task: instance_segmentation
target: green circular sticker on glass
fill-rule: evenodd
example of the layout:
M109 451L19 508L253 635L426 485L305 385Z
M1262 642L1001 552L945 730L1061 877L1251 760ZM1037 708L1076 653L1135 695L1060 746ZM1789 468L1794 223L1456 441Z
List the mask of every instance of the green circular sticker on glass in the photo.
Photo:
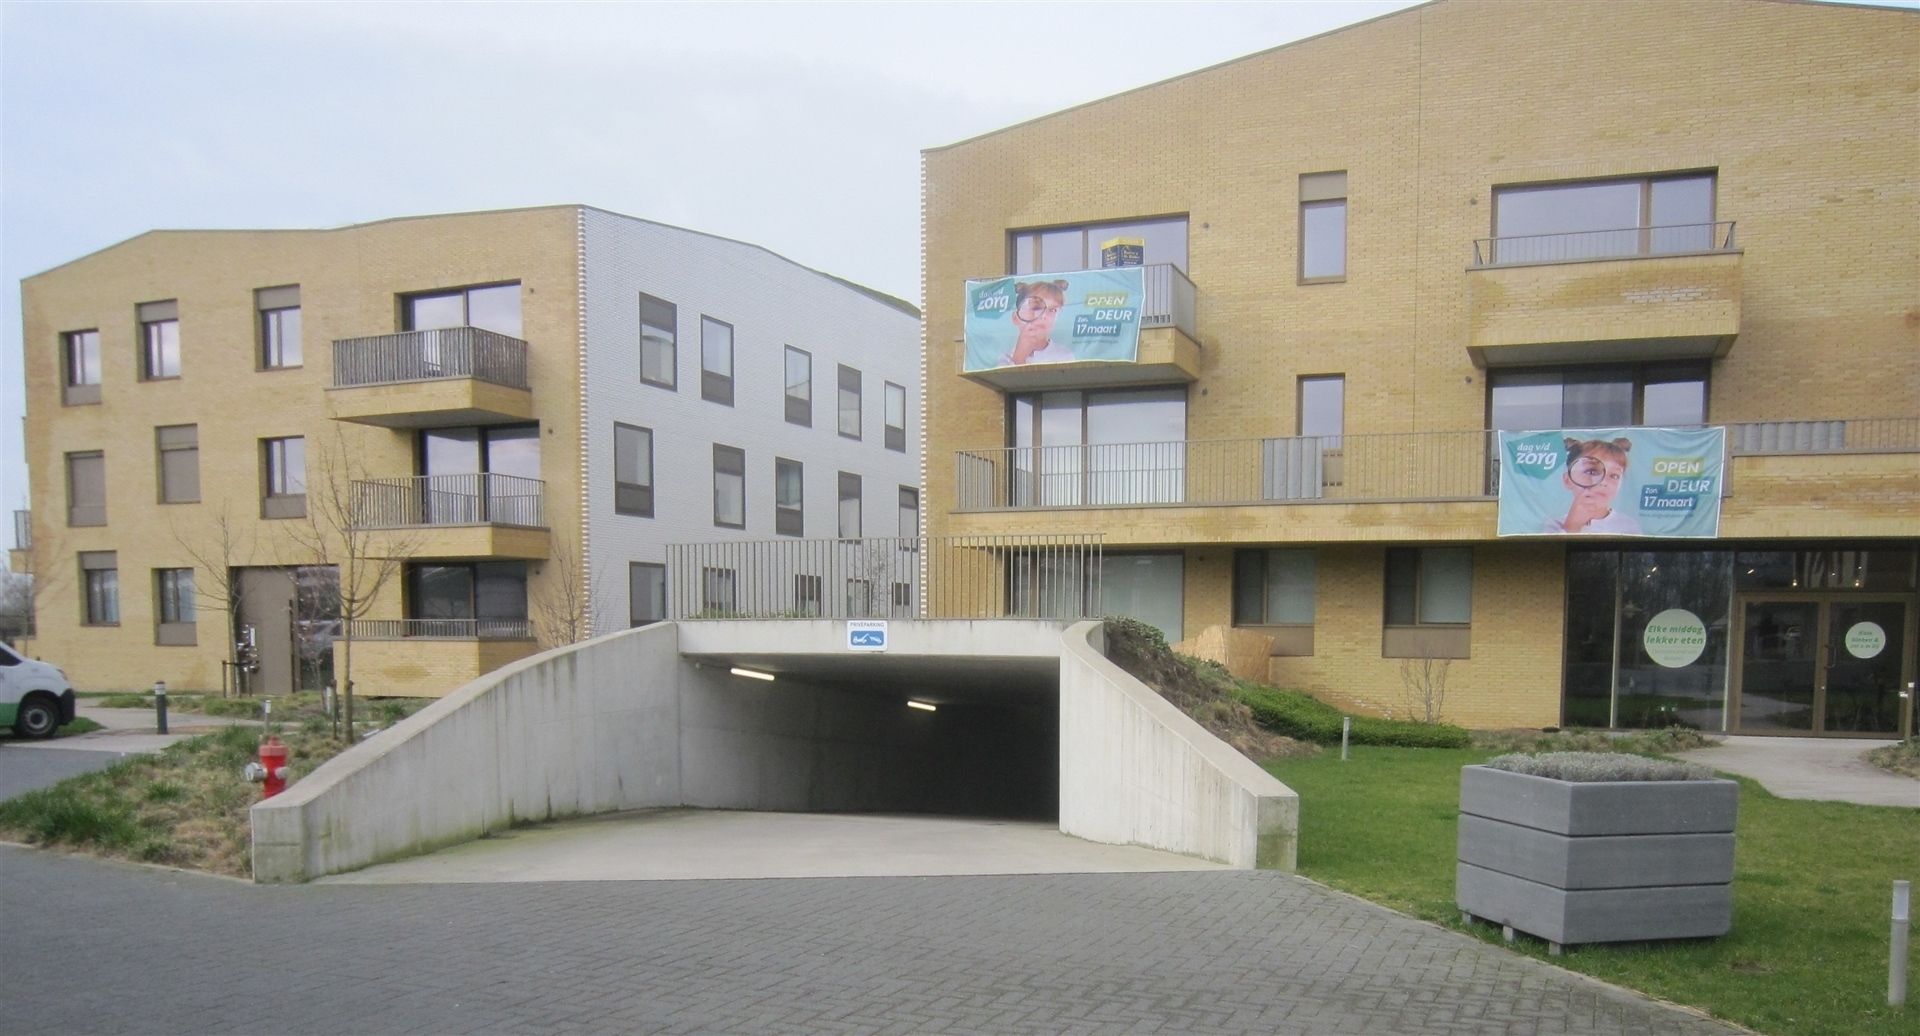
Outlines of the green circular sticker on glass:
M1642 638L1645 653L1659 665L1670 668L1682 668L1696 661L1704 651L1707 637L1705 625L1697 615L1683 609L1669 609L1656 614L1648 623Z
M1849 654L1861 659L1869 659L1875 657L1883 651L1886 645L1886 634L1882 627L1873 622L1863 621L1851 626L1844 635L1844 645Z

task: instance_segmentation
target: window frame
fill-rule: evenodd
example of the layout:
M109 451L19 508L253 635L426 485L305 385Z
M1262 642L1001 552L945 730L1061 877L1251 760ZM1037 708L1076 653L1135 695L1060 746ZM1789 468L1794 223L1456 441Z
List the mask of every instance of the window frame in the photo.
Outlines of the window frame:
M786 423L812 428L813 402L811 387L813 363L812 353L787 344L783 356L784 417ZM805 380L799 383L804 386L804 392L796 397L794 391L795 383L792 372L793 361L796 356L802 358L805 365Z
M101 403L101 383L103 368L100 350L100 334L97 328L62 332L60 336L62 373L62 406L92 405ZM91 380L87 380L90 366Z
M198 503L202 500L198 458L199 450L196 424L155 426L156 469L157 481L157 503L164 505L176 505ZM192 496L173 497L169 491L169 455L192 452ZM169 444L165 432L182 430L190 430L194 441L189 445L178 441Z
M299 518L306 516L306 492L309 482L306 468L305 435L260 438L260 483L263 519ZM291 469L286 460L287 443L299 441L299 493L286 491L292 483L287 479Z
M1342 283L1349 279L1351 215L1347 181L1348 172L1344 170L1330 170L1321 172L1300 174L1298 186L1296 272L1298 285ZM1340 240L1339 273L1308 275L1308 213L1336 208L1340 211Z
M194 570L191 566L153 569L155 597L155 645L160 646L191 646L197 644L197 615Z
M905 387L888 381L883 381L883 404L884 448L897 452L906 453L907 411L907 396ZM892 411L896 394L899 402L900 422L897 426L892 423Z
M837 538L843 540L858 540L862 538L863 524L863 490L861 476L856 473L840 471L838 475L837 519ZM847 534L847 505L850 500L854 505L852 535ZM853 491L851 496L847 495L850 484Z
M299 286L295 284L255 290L257 348L256 353L256 370L264 371L300 369L304 364L303 326L299 296ZM285 362L289 337L284 326L287 313L292 313L295 326L291 338L295 362Z
M794 577L794 611L803 617L819 617L824 615L824 578L818 574L796 573Z
M712 447L713 493L713 517L715 527L733 529L745 529L747 524L748 503L745 449L716 443ZM721 510L722 476L738 480L739 506L739 522L723 521ZM737 470L727 470L722 467L723 457L730 462L737 460Z
M1555 427L1580 427L1565 423L1564 391L1568 374L1590 372L1624 372L1633 382L1631 419L1621 426L1632 427L1644 426L1645 417L1645 393L1648 385L1685 383L1697 379L1677 376L1697 374L1701 389L1701 424L1712 423L1712 363L1707 360L1660 360L1616 363L1565 365L1535 365L1503 367L1487 371L1483 379L1485 386L1484 426L1488 430L1500 430L1494 419L1494 396L1500 380L1518 376L1539 375L1557 375L1562 389L1561 423ZM1661 425L1657 427L1694 427L1698 425Z
M614 421L612 476L615 514L619 515L648 518L655 517L655 493L654 434L652 429ZM638 483L620 481L623 432L631 432L642 438L646 481ZM633 500L631 506L623 506L623 499Z
M800 461L776 456L774 468L774 487L775 535L800 537L804 534L805 464ZM782 503L782 473L787 466L794 470L799 499L789 505Z
M639 379L642 384L677 392L678 329L677 324L677 304L641 291L638 298L637 323L639 330ZM646 313L649 304L666 308L669 324L664 328L671 333L665 341L664 367L668 379L663 380L647 377L647 365L648 337L646 332L649 327L660 328L660 323L649 324Z
M1383 611L1383 625L1404 628L1440 627L1447 628L1466 628L1472 625L1473 561L1473 548L1469 546L1430 546L1426 547L1396 547L1387 549L1385 565L1386 582L1384 587L1386 595ZM1466 606L1467 618L1460 621L1437 621L1426 618L1421 612L1422 602L1421 584L1428 579L1427 567L1429 559L1444 552L1464 555L1467 560ZM1409 586L1413 619L1409 622L1390 622L1393 609L1392 591L1393 562L1396 557L1406 557L1413 556L1413 581Z
M703 566L701 570L700 589L701 614L727 613L739 614L738 573L736 568L720 566ZM722 607L717 590L725 590L725 601Z
M1098 244L1094 239L1138 232L1138 228L1156 224L1181 223L1186 240L1184 253L1178 261L1156 256L1145 257L1147 265L1169 264L1184 274L1188 271L1192 256L1191 213L1167 213L1116 220L1011 229L1007 232L1007 275L1025 276L1099 268ZM1079 234L1080 266L1052 270L1043 260L1046 235L1073 232ZM1024 266L1021 254L1023 247L1026 251Z
M860 441L863 435L863 375L860 370L840 363L837 367L837 391L836 426L839 437ZM851 413L853 430L849 433L847 417ZM850 391L853 405L850 411L846 405ZM849 375L851 375L852 389L848 388Z
M1319 580L1318 551L1312 547L1261 547L1237 549L1233 552L1230 589L1230 620L1233 627L1257 629L1268 634L1272 639L1270 654L1276 657L1304 657L1314 655ZM1275 552L1304 554L1310 561L1311 577L1306 603L1309 616L1306 622L1277 622L1269 609L1273 569L1271 556ZM1243 585L1256 561L1259 572L1259 615L1248 616L1241 606Z
M898 534L901 539L916 540L920 535L920 495L918 487L898 484L898 507L897 514L900 519ZM913 516L911 528L909 530L905 517L910 510ZM907 503L910 496L912 501L911 506Z
M69 452L64 454L67 504L67 526L73 528L106 526L108 522L107 476L104 451L99 450ZM99 504L76 503L75 487L81 481L75 477L75 461L93 461L99 464L98 494ZM82 510L98 508L97 520L86 520L95 516Z
M1701 254L1699 250L1660 250L1652 247L1651 232L1663 226L1691 226L1704 225L1708 227L1708 252L1713 252L1714 229L1719 221L1719 167L1627 175L1588 177L1558 180L1511 182L1490 185L1488 214L1489 237L1495 244L1489 265L1547 265L1574 262L1675 255ZM1515 191L1569 189L1633 184L1639 188L1637 222L1631 227L1603 228L1593 231L1568 231L1561 234L1620 232L1638 231L1635 252L1572 257L1503 260L1498 257L1499 242L1529 238L1560 236L1553 233L1504 235L1500 227L1499 212L1502 192ZM1698 179L1709 180L1709 210L1704 224L1682 224L1668 225L1652 223L1655 184Z
M120 612L118 590L117 551L82 551L77 558L81 576L79 600L82 626L97 627L116 627L120 625Z
M435 329L414 327L412 304L417 301L429 299L459 297L462 308L462 323L456 327L471 327L518 340L524 341L525 298L526 290L523 280L512 279L500 281L399 293L396 297L398 313L397 323L402 333ZM472 293L509 287L515 287L520 327L513 334L474 324L471 303Z
M140 373L142 382L177 380L182 377L183 363L177 300L141 303L137 308L141 352ZM169 331L171 335L171 359L173 368L170 373L165 369L167 365L166 337Z
M735 328L733 324L714 318L703 313L701 317L701 399L730 407L734 406L735 348ZM708 336L710 328L725 328L726 369L723 373L708 366Z
M667 607L667 577L665 564L656 562L629 562L629 577L628 584L630 629L666 620L668 612ZM658 573L657 600L659 618L647 618L640 615L636 606L636 584L635 577L644 570Z

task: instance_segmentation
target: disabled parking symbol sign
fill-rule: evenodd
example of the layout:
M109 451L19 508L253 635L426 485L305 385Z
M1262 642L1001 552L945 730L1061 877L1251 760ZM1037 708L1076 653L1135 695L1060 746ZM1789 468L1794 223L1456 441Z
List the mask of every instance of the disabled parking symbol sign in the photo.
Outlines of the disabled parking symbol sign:
M888 623L883 620L848 620L847 625L847 646L849 650L862 651L883 651L887 650L888 632Z

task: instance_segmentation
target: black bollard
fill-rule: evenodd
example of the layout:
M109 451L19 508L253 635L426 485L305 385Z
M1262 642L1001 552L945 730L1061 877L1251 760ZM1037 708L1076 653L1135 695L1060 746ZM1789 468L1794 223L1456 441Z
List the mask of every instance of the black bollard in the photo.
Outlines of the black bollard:
M153 690L156 713L157 733L164 735L168 733L167 700L166 685L164 681L156 681Z

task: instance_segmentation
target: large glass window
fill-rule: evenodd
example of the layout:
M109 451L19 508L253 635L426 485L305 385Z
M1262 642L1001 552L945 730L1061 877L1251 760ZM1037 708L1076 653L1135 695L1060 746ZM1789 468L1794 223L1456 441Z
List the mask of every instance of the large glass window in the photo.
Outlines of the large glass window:
M1236 550L1233 596L1235 625L1314 625L1317 586L1316 555L1312 549Z
M1100 567L1100 605L1102 614L1126 616L1156 626L1171 644L1183 638L1183 554L1107 554L1102 557Z
M1130 238L1144 242L1143 257L1145 264L1168 263L1185 272L1188 265L1188 220L1184 216L1090 224L1041 230L1014 231L1009 234L1011 274L1020 274L1073 271L1102 268L1102 244L1115 238Z
M200 501L200 486L196 424L156 427L156 443L158 455L159 497L161 503L187 503Z
M192 568L155 569L158 607L158 621L164 624L191 623L196 621L193 572Z
M119 625L117 570L117 553L112 551L80 552L79 559L84 588L83 623L87 625L104 626Z
M307 479L303 436L261 440L263 504L262 516L266 518L304 517Z
M784 400L785 421L810 428L812 415L811 382L811 355L807 352L788 345L785 349Z
M1344 280L1346 275L1347 241L1347 174L1343 171L1301 175L1299 182L1299 281L1308 283Z
M1569 550L1567 565L1567 639L1562 720L1569 725L1650 728L1679 726L1718 731L1724 726L1734 554L1730 551L1666 550L1645 551ZM1664 648L1666 632L1677 627L1703 630L1705 635L1697 656Z
M97 330L84 330L62 334L63 400L64 405L79 405L100 402L101 363L99 334Z
M713 448L713 472L714 524L720 527L745 528L745 465L744 450L716 444Z
M666 620L666 577L664 564L633 562L629 564L629 588L630 626L636 627Z
M458 289L405 296L402 301L403 329L408 331L468 326L489 330L515 338L523 338L520 284L506 284Z
M1697 173L1574 183L1501 187L1494 190L1495 263L1546 262L1711 250L1715 246L1714 221L1715 175Z
M1465 547L1437 547L1433 548L1395 548L1387 550L1385 620L1387 626L1462 625L1471 622L1472 578L1472 550Z
M862 496L861 477L855 473L840 472L838 476L838 536L843 539L856 539L862 536Z
M1320 438L1325 446L1331 448L1338 447L1344 430L1344 376L1339 375L1300 377L1298 388L1299 436Z
M617 423L614 427L614 484L616 513L644 517L653 517L653 435L650 429Z
M734 332L732 325L703 315L702 320L702 399L730 406L733 404Z
M1161 388L1053 392L1013 396L1011 400L1012 498L1017 506L1068 506L1086 503L1101 505L1180 502L1185 485L1186 388L1178 386Z
M803 536L804 532L804 469L801 462L782 458L775 458L775 530L777 535Z
M520 638L529 635L525 562L490 562L469 564L421 563L407 566L407 619L412 620L410 634L420 636L499 638Z
M1626 426L1694 426L1706 422L1707 370L1704 364L1666 364L1489 372L1489 427L1507 431Z
M428 477L424 499L429 521L436 524L489 522L530 526L542 526L539 442L538 424L519 425L452 427L421 432L419 451L420 474Z
M919 492L915 487L901 486L898 489L898 536L906 539L919 536Z
M838 431L841 436L858 439L862 436L861 408L862 404L861 371L842 365L838 369Z
M640 376L643 383L674 389L677 383L677 308L674 304L642 293L639 300L640 344Z
M181 374L181 355L177 301L142 303L138 308L143 347L142 360L142 379L147 380L178 378Z
M904 387L886 381L884 385L884 420L885 424L884 445L886 449L902 452L906 451L906 391Z
M259 364L263 370L302 367L301 310L299 285L255 290L258 314Z

